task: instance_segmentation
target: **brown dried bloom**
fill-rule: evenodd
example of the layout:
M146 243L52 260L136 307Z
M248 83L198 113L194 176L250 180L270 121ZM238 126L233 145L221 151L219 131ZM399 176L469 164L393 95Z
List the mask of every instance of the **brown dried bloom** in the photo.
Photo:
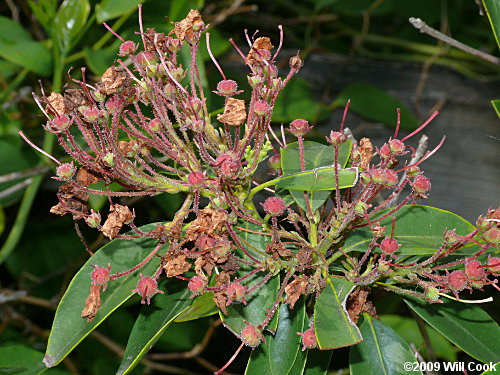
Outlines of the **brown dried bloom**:
M194 220L186 230L186 238L190 241L195 241L202 234L212 235L216 232L223 229L227 221L228 217L226 212L212 209L204 209L200 211L198 217Z
M178 22L174 23L174 28L171 33L173 33L182 41L186 39L190 40L194 39L194 36L197 30L198 32L202 26L203 28L203 21L200 13L196 10L191 9L186 18Z
M305 294L308 283L306 275L302 275L298 277L296 276L294 277L296 278L285 287L286 299L290 306L290 308L293 308L296 302L297 302L301 295Z
M123 225L129 223L133 220L134 215L127 206L123 206L118 204L114 204L110 209L110 213L107 219L102 227L102 233L107 237L111 239L115 238L118 234Z
M87 322L91 322L95 317L99 309L101 304L100 293L101 285L97 285L91 284L89 295L85 302L85 305L81 314L81 317L87 319Z
M176 257L171 260L163 267L166 271L167 277L172 277L176 276L181 275L189 270L191 266L189 262L187 262L186 257L186 256L182 254Z
M369 138L362 138L360 141L358 149L360 153L360 167L366 170L367 169L369 168L369 164L371 160L373 157L373 147L371 142Z
M115 93L119 92L121 88L126 82L130 80L130 79L126 73L122 71L120 71L115 67L111 65L105 72L102 76L101 80L104 86L104 89L107 95L115 94Z
M52 92L48 98L47 99L48 104L49 104L46 109L47 111L55 116L60 115L67 113L67 109L64 102L64 97L59 93Z
M219 121L226 124L235 126L240 125L244 122L246 118L245 101L240 99L228 98L228 99L225 105L223 114L220 114L216 117Z

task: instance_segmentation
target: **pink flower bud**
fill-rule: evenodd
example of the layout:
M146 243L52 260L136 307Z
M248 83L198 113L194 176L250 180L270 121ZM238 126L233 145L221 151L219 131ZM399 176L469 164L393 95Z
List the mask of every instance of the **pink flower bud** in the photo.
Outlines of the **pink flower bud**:
M474 261L467 262L465 265L465 274L471 279L475 280L479 280L483 279L485 275L485 271L482 264L477 260L472 260Z
M378 153L379 153L379 156L383 159L387 159L391 157L391 151L388 145L386 144L384 144L380 149Z
M215 93L222 96L230 96L234 95L237 91L237 83L233 80L223 80L217 83L217 91L213 91Z
M69 181L73 176L76 170L75 166L74 166L73 162L69 162L71 163L64 163L60 165L56 168L56 174L59 179L63 181Z
M240 338L246 346L255 347L259 345L263 338L263 336L261 330L254 326L248 323L243 329L240 334Z
M196 295L202 294L204 289L205 288L207 283L205 279L199 276L195 276L191 278L190 279L188 285L188 289L192 292Z
M448 275L448 287L453 291L459 292L460 291L464 289L467 285L467 278L463 270L455 270Z
M253 108L255 113L259 116L264 116L268 114L269 112L269 105L263 100L260 100L256 101Z
M269 168L274 169L276 170L281 169L281 158L279 154L275 154L271 156L268 161L269 167Z
M385 253L388 254L392 254L397 251L400 246L398 242L393 238L385 238L381 241L380 245L380 249Z
M54 133L58 133L67 130L71 125L73 121L71 120L69 116L65 114L62 114L55 117L51 120L48 122L47 127L46 127L48 131L50 131Z
M305 135L308 131L312 129L312 126L309 126L309 122L303 119L297 119L291 122L288 130L294 135L298 137L301 136Z
M92 228L96 228L100 225L101 221L101 217L100 213L95 211L92 208L91 211L90 215L86 216L84 219L87 225Z
M174 52L178 52L181 48L182 46L182 41L178 39L174 38L170 38L167 42L167 47L170 51Z
M190 185L194 187L201 187L203 184L205 180L205 176L204 173L197 171L196 171L189 174L187 180Z
M87 122L91 123L97 120L100 116L100 110L96 107L84 107L83 109L82 107L81 113L84 118Z
M118 56L128 56L132 55L136 52L137 48L137 46L134 42L130 41L125 41L120 45L119 52Z
M92 284L95 285L102 285L104 286L103 290L105 290L110 279L110 275L111 267L108 263L108 267L106 268L100 266L94 265L94 269L91 274Z
M158 293L163 294L164 292L158 289L157 281L151 277L146 277L140 274L140 279L137 285L136 289L132 290L132 292L137 292L141 297L141 304L146 304L144 303L150 304L150 300L154 295Z
M401 140L396 139L392 139L388 144L390 150L393 154L398 155L402 153L405 149L406 146L405 145Z
M335 131L331 131L330 136L325 139L335 147L337 147L341 145L347 140L347 136L343 132Z
M136 55L136 61L138 65L145 69L149 66L157 64L158 60L156 56L156 54L151 51L143 51Z
M409 177L413 177L417 176L421 172L419 167L417 166L410 166L406 171L406 172Z
M495 275L500 275L500 257L490 257L488 261L487 267L490 273L494 274Z
M306 350L307 349L312 349L317 347L317 341L314 329L313 327L312 327L307 330L306 331L301 333L299 331L297 334L302 337L302 342L303 346L302 351Z
M246 292L246 287L241 284L237 282L233 282L227 287L226 291L227 295L231 301L237 302L241 302L244 301L244 296Z
M419 175L413 179L413 190L418 194L424 194L431 189L431 185L430 180L426 177L422 175Z
M115 95L106 102L105 106L106 108L109 112L111 114L119 112L122 108L124 103L124 100L119 96Z
M156 133L157 132L161 129L161 124L160 120L155 118L156 119L152 119L147 125L148 129L152 132Z
M494 245L498 245L500 242L500 230L495 227L493 227L489 229L483 234L483 238L488 242Z
M266 213L272 216L279 216L283 214L286 208L286 206L282 198L278 197L270 197L266 199L266 200L262 205L263 208Z

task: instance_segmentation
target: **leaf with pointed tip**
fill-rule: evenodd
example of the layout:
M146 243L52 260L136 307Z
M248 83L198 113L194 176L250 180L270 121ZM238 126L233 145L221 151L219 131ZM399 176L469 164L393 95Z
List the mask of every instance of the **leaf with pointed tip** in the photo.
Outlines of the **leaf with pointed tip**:
M76 40L81 36L80 32L86 23L90 10L90 5L88 0L64 0L61 4L54 20L54 36L63 55L67 54L74 45Z
M44 360L47 367L52 367L56 365L63 359L91 332L109 316L116 309L133 295L132 291L136 286L140 272L147 275L153 274L159 265L159 258L154 258L148 263L137 271L110 282L106 290L101 292L101 306L93 321L88 322L80 316L89 292L91 281L91 273L94 269L93 264L105 267L111 263L113 273L122 272L131 268L140 263L154 248L157 242L151 239L137 238L138 239L125 240L115 239L105 245L95 253L75 275L58 306L53 323ZM141 227L142 232L154 229L157 224L150 224Z
M331 277L327 280L327 284L321 293L316 302L314 310L314 326L318 343L319 349L334 349L352 345L360 342L362 338L358 328L351 320L345 308L346 300L349 295L354 288L356 284L341 278L335 277Z
M161 282L159 287L164 293L155 296L151 301L151 305L147 305L143 306L130 335L128 341L117 375L121 375L129 373L137 364L140 360L151 348L174 320L178 316L188 308L191 302L190 293L185 282L174 279L166 279Z
M486 363L491 362L498 362L500 359L500 327L491 316L478 306L471 304L466 304L447 300L440 304L430 304L426 302L408 297L404 299L406 304L430 325L469 355L477 359Z
M96 14L96 21L100 24L109 20L123 15L129 12L136 10L139 4L140 4L145 0L104 0L97 4L95 8Z
M396 221L394 237L401 246L396 254L401 256L422 255L431 255L435 253L443 243L443 235L446 229L456 229L458 234L463 235L470 233L475 229L473 225L461 217L451 212L429 206L419 205L405 205L395 213L380 221L380 225L391 228L392 216L396 216ZM357 251L364 252L373 238L373 234L369 226L358 229L349 235L343 247L343 252ZM478 250L477 245L469 244L456 253L470 255ZM383 216L390 212L390 209L385 209L373 216L372 220Z
M299 355L301 338L297 333L304 331L305 306L303 299L292 309L289 308L288 304L282 304L279 310L278 326L275 335L266 335L266 341L252 351L245 373L247 375L258 375L262 374L277 375L288 375L294 366L303 368L305 363L305 358ZM299 358L303 358L302 363L296 363Z
M482 3L491 26L497 45L500 50L500 3L496 0L482 0Z
M360 325L360 330L363 337L363 341L350 349L349 360L349 367L352 375L364 375L368 374L387 375L396 375L423 374L419 371L413 371L405 370L404 363L415 363L417 361L408 344L390 328L367 314L364 314L362 323Z

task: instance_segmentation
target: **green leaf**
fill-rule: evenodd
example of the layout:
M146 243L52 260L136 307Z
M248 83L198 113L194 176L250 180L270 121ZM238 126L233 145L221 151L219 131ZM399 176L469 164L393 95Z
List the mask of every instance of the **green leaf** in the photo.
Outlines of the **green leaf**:
M93 269L93 265L106 266L111 263L113 273L125 271L140 263L154 248L156 241L151 239L139 238L126 240L114 239L96 252L77 273L71 282L66 292L58 305L49 339L44 361L48 368L56 365L63 359L93 330L108 317L111 313L132 296L131 291L135 288L139 278L139 272L149 276L154 273L159 264L159 259L156 257L137 271L110 282L106 290L101 292L101 306L96 316L92 322L88 322L80 316L89 292L91 281L90 275ZM144 232L153 229L156 224L151 224L141 227Z
M354 288L355 284L342 278L330 277L327 281L327 285L323 290L317 300L314 310L314 326L319 348L324 349L334 349L352 345L361 341L362 338L358 328L351 320L346 310L345 305L348 296Z
M500 100L493 100L491 101L493 108L494 108L496 113L499 118L500 118Z
M489 370L484 371L481 375L500 375L500 362L497 362L491 366Z
M250 294L245 296L247 304L240 303L231 305L227 307L227 316L220 312L221 318L228 329L238 336L246 325L245 320L251 324L256 325L262 324L266 317L267 309L272 308L277 296L280 284L280 280L279 276L274 276L265 283ZM245 279L242 283L249 289L260 281L267 274L264 272L257 272L257 273ZM269 330L276 330L277 322L274 318L266 328Z
M303 375L327 375L329 366L333 352L333 350L308 350L307 360L305 369Z
M207 292L193 300L193 303L175 319L175 322L184 322L194 320L216 314L219 310L214 301L213 300L213 292Z
M246 250L251 256L258 260L264 260L266 255L266 244L271 241L269 236L258 234L262 230L261 226L251 223L247 221L243 222L239 221L238 223L239 225L235 228L240 231L237 234ZM247 257L238 248L239 255L245 258Z
M485 10L493 32L496 41L500 50L500 3L496 0L482 0L482 3Z
M278 326L275 335L266 335L266 342L261 345L252 351L245 373L247 375L259 375L263 374L276 375L285 375L289 373L295 365L301 343L301 337L296 333L304 331L305 305L302 298L299 304L298 302L292 311L287 304L282 304L279 310ZM302 363L297 365L303 368L305 361L304 357Z
M0 38L0 56L6 60L28 69L40 75L46 76L51 74L52 64L52 57L49 51L42 43L29 40L12 41Z
M9 18L4 16L0 16L0 40L15 42L23 40L28 40L28 41L32 40L31 36L27 30L23 26Z
M117 58L117 54L119 49L118 43L114 43L109 47L100 49L96 51L91 48L85 47L83 51L85 57L85 61L87 65L94 74L101 76L113 64L115 59Z
M320 107L318 102L311 99L312 96L310 90L309 83L300 77L295 77L285 87L276 101L273 112L272 121L277 122L289 122L297 118L301 118L310 121L316 121L318 116Z
M97 23L101 24L111 19L116 18L125 14L132 11L136 10L138 5L144 2L144 0L104 0L96 5L96 19Z
M421 350L421 354L426 358L426 352L423 338L416 321L412 318L396 315L388 315L379 315L382 322L391 328L408 343L413 345ZM438 356L450 362L457 362L457 357L455 348L451 343L435 330L427 325L426 330L430 339L433 351Z
M397 116L396 108L401 108L401 129L415 130L418 126L417 120L409 110L405 108L403 104L395 98L379 88L375 86L365 83L355 83L344 88L332 104L333 108L344 107L349 99L351 100L349 110L367 119L383 123L395 127Z
M334 163L334 152L332 147L316 142L304 141L304 153L305 169L309 172L301 172L300 161L300 155L298 142L292 143L285 148L281 150L281 164L284 175L278 182L278 187L287 188L298 205L305 210L307 209L304 197L303 191L293 191L296 190L310 190L309 199L313 213L329 198L331 192L326 190L331 190L336 189L334 175L334 171L331 167ZM345 167L348 161L352 147L352 142L348 140L339 148L338 163L342 168ZM339 173L339 185L342 187L348 187L355 183L356 177L351 170L341 170ZM325 187L329 189L314 189L317 187ZM329 168L316 170L323 167ZM304 189L296 189L300 187Z
M79 33L82 28L86 23L90 10L90 5L88 0L64 0L59 8L55 18L54 32L55 38L63 55L69 52L73 46L76 39L80 36Z
M191 293L188 289L186 282L182 282L174 279L167 279L162 282L159 288L166 293L155 296L152 300L150 306L143 306L130 335L117 375L127 374L135 367L140 360L152 347L178 315L187 309L191 301L189 297Z
M478 306L471 304L465 304L452 301L446 301L441 304L432 304L414 299L405 298L406 304L429 324L469 355L477 359L486 363L492 362L494 363L500 361L500 326L487 313Z
M433 255L442 244L444 232L455 228L458 234L463 235L470 233L474 230L474 226L461 217L451 212L439 209L434 207L421 205L406 205L394 214L380 221L380 225L387 226L387 234L390 235L391 221L391 217L395 215L396 219L394 238L402 245L398 250L397 255L405 256L418 255ZM366 226L355 231L349 235L343 247L344 252L357 251L364 252L373 237L371 230ZM476 247L475 245L468 245L459 252L461 254L471 254ZM373 216L373 220L390 212L388 208Z
M27 347L19 345L6 345L0 347L0 374L34 375L41 373L45 368L42 362L43 357L43 353Z
M377 320L364 313L364 319L360 326L360 330L363 337L363 342L351 348L349 356L349 367L352 375L364 375L368 374L387 375L394 375L423 374L419 371L405 370L405 363L415 363L417 361L409 345L390 328Z

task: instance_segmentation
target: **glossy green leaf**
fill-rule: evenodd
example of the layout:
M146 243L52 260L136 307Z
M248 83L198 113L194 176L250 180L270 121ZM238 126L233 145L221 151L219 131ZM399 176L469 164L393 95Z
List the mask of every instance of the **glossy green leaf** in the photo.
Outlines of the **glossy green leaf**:
M333 350L308 350L307 360L303 375L326 375L328 372L329 365L333 354Z
M88 0L64 0L59 8L55 18L54 33L56 39L63 54L64 55L71 50L77 37L80 37L80 32L84 25L86 24L88 16L90 12L90 5Z
M279 276L274 276L263 285L258 288L251 293L245 296L247 303L246 305L242 303L232 304L227 307L227 316L220 312L220 315L227 328L231 330L234 334L238 336L246 325L245 320L251 324L256 325L262 324L266 317L267 309L272 308L277 296L280 284L280 280ZM249 288L258 283L266 276L267 272L257 272L257 273L245 279L242 284ZM273 319L270 324L266 327L269 330L275 330L277 326L277 319Z
M411 130L418 128L417 120L409 110L398 100L379 88L370 84L364 83L354 83L343 89L332 105L335 108L344 107L348 100L351 99L349 110L369 120L380 122L387 125L395 126L397 117L397 108L401 108L401 128Z
M324 349L333 349L352 345L360 342L362 338L358 328L351 320L346 310L345 305L348 296L354 288L356 284L341 278L331 277L327 280L327 284L318 298L314 310L314 325L319 348Z
M113 43L110 47L102 48L98 50L94 50L91 48L85 47L83 50L86 64L91 71L95 74L101 76L112 65L117 57L119 47L118 43Z
M388 326L364 313L363 321L360 325L360 330L363 337L363 342L351 348L349 356L349 367L352 375L365 375L369 374L386 375L398 375L423 374L419 371L406 370L405 363L415 363L417 361L409 345Z
M241 243L245 248L248 253L254 258L258 260L264 260L266 253L266 244L271 241L269 236L258 234L263 230L260 226L247 221L243 222L239 221L235 229L236 229L238 237L241 239ZM240 249L236 249L239 255L245 258L246 257Z
M277 187L290 190L292 193L298 190L315 192L320 191L335 190L337 187L335 179L335 169L332 167L321 167L313 170L308 170L291 174L284 175L277 179L276 185ZM356 184L358 176L358 172L357 168L350 168L346 169L340 169L338 175L338 187L341 189L354 186Z
M90 276L94 265L106 266L111 263L113 273L125 271L140 263L154 248L156 241L149 239L139 238L126 240L115 239L104 246L95 253L78 272L74 277L58 306L49 338L44 361L48 368L55 366L93 330L108 317L111 313L132 296L131 291L135 288L139 278L139 273L149 275L154 273L159 264L159 258L155 257L148 263L137 271L109 283L107 289L101 292L101 306L96 316L92 322L88 322L80 316L89 292L91 280ZM145 231L153 229L156 224L150 224L140 228Z
M117 375L127 374L135 367L140 360L151 348L161 336L176 317L188 308L191 302L189 297L191 293L187 287L187 283L172 279L167 279L160 283L159 288L166 293L157 295L153 298L150 305L143 306L130 335Z
M493 364L490 368L482 373L480 374L483 375L500 375L500 362L496 362L498 363Z
M310 172L301 172L300 161L300 155L298 142L292 143L285 148L281 150L281 164L284 175L290 175L291 177L285 177L278 183L278 187L286 188L290 190L291 195L299 206L305 210L307 209L304 197L303 191L295 191L299 185L309 191L309 200L313 211L317 210L328 198L332 192L326 190L331 190L336 189L333 168L329 169L321 169L311 172L317 168L330 167L334 164L334 152L331 146L322 144L317 142L304 141L304 153L305 169ZM352 146L352 142L348 140L339 148L338 163L342 168L346 166L349 158ZM353 183L356 181L351 181L354 173L341 170L339 174L339 183L341 187L345 187L349 186L349 182ZM317 189L317 191L313 191L316 185L329 188L327 189ZM341 178L347 180L340 184Z
M492 100L491 102L494 109L498 117L500 118L500 100Z
M421 332L415 320L411 318L397 315L378 315L383 323L391 328L409 344L413 344L416 348L420 348L420 352L424 358L428 358L426 355L426 350ZM451 343L435 330L427 325L426 330L428 334L434 354L443 359L450 362L457 362L457 356L455 348Z
M175 320L175 322L184 322L193 320L209 316L218 313L218 308L213 300L213 292L207 292L202 295L194 299L190 306L178 316Z
M316 121L319 114L320 108L319 103L313 100L311 95L309 83L300 77L296 77L290 81L280 94L275 104L272 119L275 122L280 122L287 123L299 118L305 119L309 121Z
M43 353L27 347L19 345L6 345L0 347L0 374L34 375L39 374L46 369L42 362L43 357Z
M500 2L497 0L482 0L482 3L489 21L496 41L500 50Z
M303 301L295 305L294 309L290 309L288 304L282 304L279 310L278 326L275 335L266 335L266 342L261 345L252 351L245 373L247 375L259 375L263 374L276 375L285 375L289 373L295 365L301 345L301 339L297 332L303 332L304 328L305 308ZM297 367L304 367L305 361L304 357L301 363L297 363Z
M104 0L96 5L96 21L100 24L109 20L123 15L129 12L136 10L138 5L144 2L144 0Z
M430 325L469 355L483 362L498 362L500 359L500 326L482 309L478 306L473 304L467 304L446 300L440 304L431 304L415 299L405 298L406 304Z
M0 40L15 42L23 40L30 40L32 39L29 33L23 26L9 18L4 16L0 16Z
M0 56L5 59L17 65L28 69L38 74L45 76L49 75L51 73L52 65L52 57L49 51L42 43L29 40L10 41L0 38Z
M387 235L390 234L392 216L396 216L396 223L395 227L394 238L402 245L396 254L404 256L417 255L433 255L442 244L444 232L455 228L458 234L463 235L470 233L474 230L474 226L461 217L451 212L439 209L434 207L421 205L406 205L394 214L380 221L380 225L387 226ZM364 252L374 236L368 226L359 229L350 234L344 245L343 250L347 252L354 251L359 251ZM460 254L468 254L473 252L476 246L470 245L460 251ZM388 213L388 208L373 216L373 219L380 217Z

